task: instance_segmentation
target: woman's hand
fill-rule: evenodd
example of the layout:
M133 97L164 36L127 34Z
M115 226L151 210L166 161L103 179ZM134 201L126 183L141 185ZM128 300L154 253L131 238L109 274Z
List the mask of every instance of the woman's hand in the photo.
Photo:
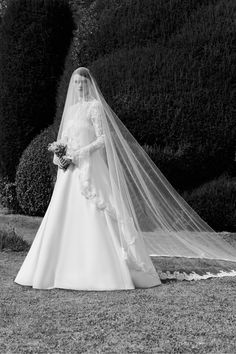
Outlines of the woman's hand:
M63 169L65 169L72 163L72 159L68 157L65 155L62 157L58 157L58 166Z

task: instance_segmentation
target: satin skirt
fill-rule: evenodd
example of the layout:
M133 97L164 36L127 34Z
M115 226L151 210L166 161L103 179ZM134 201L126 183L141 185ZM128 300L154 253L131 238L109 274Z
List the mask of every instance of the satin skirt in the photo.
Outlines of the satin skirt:
M133 289L137 287L149 287L161 284L158 275L154 278L144 274L137 274L131 270L123 257L114 220L110 216L106 209L99 209L94 202L83 195L78 181L79 177L79 169L72 163L66 171L61 170L55 184L50 202L29 251L14 281L20 285L29 286L38 289L45 289L60 288L78 290L118 290ZM100 188L106 188L106 177L101 161L95 167Z

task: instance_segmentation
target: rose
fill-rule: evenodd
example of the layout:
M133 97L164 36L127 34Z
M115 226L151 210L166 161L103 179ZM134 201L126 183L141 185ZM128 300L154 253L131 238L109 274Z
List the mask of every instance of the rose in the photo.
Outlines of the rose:
M48 150L56 154L56 156L61 157L66 154L67 149L67 145L62 141L58 140L60 141L54 141L53 143L49 143L48 146Z

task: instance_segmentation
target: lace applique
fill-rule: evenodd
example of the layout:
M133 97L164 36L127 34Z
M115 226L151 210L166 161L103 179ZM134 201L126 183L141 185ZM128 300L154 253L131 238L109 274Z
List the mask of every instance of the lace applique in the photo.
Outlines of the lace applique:
M93 142L85 146L80 148L78 152L78 157L87 157L92 153L98 149L99 149L105 146L105 136L103 132L102 121L102 116L100 104L99 102L95 102L92 106L90 110L90 120L91 120L96 138Z
M96 190L93 184L88 180L87 180L83 182L83 184L81 190L82 195L83 195L92 202L96 205L97 209L102 210L108 212L109 215L116 219L116 213L115 208L108 203L101 197L98 194L97 196Z
M236 271L233 270L229 271L222 271L222 270L215 274L208 272L206 274L200 275L195 272L192 272L188 274L185 272L173 271L175 272L165 271L167 272L158 271L159 276L161 280L175 280L184 281L182 280L190 281L194 281L198 280L211 278L216 277L230 276L234 276L236 275Z
M90 151L92 150L93 151L104 146L105 144L105 137L103 131L102 123L102 119L101 108L99 102L97 102L92 106L91 111L91 120L94 127L96 138L97 138L96 141L91 144Z
M104 140L104 136L102 126L102 118L101 111L99 106L99 102L95 102L97 103L93 104L90 110L90 117L92 124L94 128L94 132L96 139L91 143L79 149L78 153L73 159L79 159L79 173L81 192L85 197L89 199L93 199L99 209L103 209L107 207L105 202L98 197L95 188L91 183L91 166L90 155L95 151L100 148L102 148L105 144Z

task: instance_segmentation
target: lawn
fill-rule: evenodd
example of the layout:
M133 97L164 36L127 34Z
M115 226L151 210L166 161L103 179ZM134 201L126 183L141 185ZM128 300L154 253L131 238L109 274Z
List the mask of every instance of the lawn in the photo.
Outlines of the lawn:
M0 253L0 353L44 353L155 353L236 353L236 340L235 336L236 320L236 277L227 277L194 282L178 281L166 282L156 288L148 289L139 289L127 291L93 292L60 289L40 290L22 286L14 283L14 279L27 253L5 251ZM0 214L1 225L11 224L19 231L26 232L28 241L32 241L41 219L17 215L6 215Z
M0 353L151 353L236 353L236 347L235 331L236 325L236 277L227 277L219 279L212 279L195 282L168 282L156 288L125 291L97 292L78 291L59 289L41 290L20 286L13 281L21 264L27 252L1 252L0 257L0 279L1 283L0 304Z
M18 235L22 236L27 242L31 244L38 229L43 218L41 217L35 217L24 215L3 213L4 208L3 210L0 205L0 227L2 228L6 228L9 226L13 226L15 229Z

